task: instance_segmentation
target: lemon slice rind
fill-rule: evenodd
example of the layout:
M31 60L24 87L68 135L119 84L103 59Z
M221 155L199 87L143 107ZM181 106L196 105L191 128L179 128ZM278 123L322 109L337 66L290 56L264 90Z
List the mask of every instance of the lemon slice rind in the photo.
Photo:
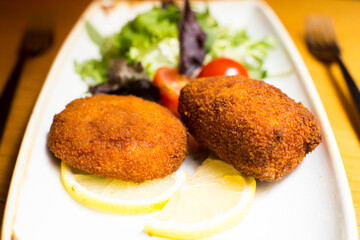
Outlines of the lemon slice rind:
M86 206L98 210L108 212L126 214L142 214L149 213L161 210L171 197L182 185L187 179L188 175L186 171L177 171L172 174L165 177L166 178L176 178L174 184L165 191L153 198L149 199L117 199L108 197L91 191L77 182L70 166L63 162L61 164L61 180L67 192L76 200Z
M175 222L171 220L160 220L155 217L146 222L144 226L146 232L151 236L155 235L159 237L184 240L189 239L200 239L210 237L225 231L237 225L247 214L251 207L255 196L256 182L254 178L250 177L244 177L245 181L245 186L241 193L241 197L238 203L234 207L227 211L207 220L201 222L183 223Z

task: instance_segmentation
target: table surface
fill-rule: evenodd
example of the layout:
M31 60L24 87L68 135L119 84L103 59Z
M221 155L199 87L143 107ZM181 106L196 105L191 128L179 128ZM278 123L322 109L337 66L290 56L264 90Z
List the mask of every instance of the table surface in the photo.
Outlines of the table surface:
M310 14L326 14L333 18L340 44L343 51L343 58L358 86L360 86L360 71L356 71L360 66L360 33L358 25L360 21L360 1L352 0L310 0L296 1L266 0L277 14L294 41L312 77L324 106L334 133L341 155L349 183L356 212L359 230L360 228L360 120L349 91L337 65L333 65L327 68L315 59L307 50L304 39L303 18ZM19 43L28 18L36 13L49 12L54 16L56 33L54 44L51 49L42 55L31 60L26 64L11 110L0 148L0 216L2 216L12 174L23 135L36 100L57 53L74 24L91 1L87 0L72 1L68 0L59 1L53 0L14 0L12 1L0 1L0 93L4 87L6 81L16 61L17 49Z

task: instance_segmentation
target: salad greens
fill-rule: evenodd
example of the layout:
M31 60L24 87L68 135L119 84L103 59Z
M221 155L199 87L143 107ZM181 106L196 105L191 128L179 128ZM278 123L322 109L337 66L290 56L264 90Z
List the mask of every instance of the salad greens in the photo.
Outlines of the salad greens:
M212 46L205 57L205 63L206 63L217 57L225 57L233 59L241 63L246 67L249 72L250 76L255 79L262 79L267 77L267 72L263 67L264 61L268 53L268 51L276 46L276 42L273 37L267 36L263 39L259 41L252 38L248 36L245 30L238 30L232 31L228 28L219 26L217 29L218 34L216 39L212 42Z
M148 76L142 66L140 62L133 64L129 64L126 60L116 59L110 59L110 65L108 71L108 80L106 83L90 87L89 92L93 94L105 94L128 95L133 95L141 97L148 100L160 103L160 93L158 88L150 81Z
M100 47L101 59L91 59L81 63L75 61L75 70L88 85L93 86L103 84L109 80L109 68L112 59L120 59L125 60L130 64L136 65L140 61L151 81L158 67L166 66L175 68L179 68L180 64L180 49L178 25L182 17L182 12L180 7L174 4L166 4L166 7L155 7L148 11L139 15L134 19L130 21L117 33L113 35L105 37L101 36L89 22L86 23L86 29L91 40ZM251 77L261 79L266 77L266 70L263 69L264 60L268 53L275 45L275 40L271 37L266 37L259 41L248 36L245 30L232 30L225 26L220 26L217 22L210 14L208 8L204 11L195 11L196 20L206 35L206 40L204 45L205 55L204 64L217 57L226 57L231 58L244 64L249 71Z

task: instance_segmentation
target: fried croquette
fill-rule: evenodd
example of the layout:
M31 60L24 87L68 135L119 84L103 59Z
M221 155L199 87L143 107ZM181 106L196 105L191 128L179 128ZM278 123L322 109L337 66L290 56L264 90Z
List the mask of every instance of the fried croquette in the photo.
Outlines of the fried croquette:
M203 78L195 80L183 88L180 95L178 110L185 125L198 142L206 147L222 159L231 164L238 170L246 175L250 175L262 181L276 181L295 169L305 156L321 143L322 137L318 121L310 111L299 102L295 102L279 89L267 83L260 81L238 76L224 77Z
M172 173L179 168L187 153L187 132L182 122L167 109L155 103L132 96L96 95L96 96L77 99L68 104L62 112L55 115L49 132L48 145L54 155L73 167L92 174L134 182L142 182L146 180L151 180L163 177Z

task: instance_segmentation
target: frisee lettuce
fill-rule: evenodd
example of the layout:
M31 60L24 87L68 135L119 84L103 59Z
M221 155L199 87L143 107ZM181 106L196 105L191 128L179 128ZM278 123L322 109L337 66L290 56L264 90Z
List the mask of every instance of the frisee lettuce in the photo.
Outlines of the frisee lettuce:
M220 57L225 57L233 59L245 65L248 70L251 77L255 79L264 79L267 75L267 71L263 67L264 62L268 54L269 50L273 49L276 45L276 41L272 36L267 36L261 40L257 40L248 36L245 30L231 30L225 27L218 27L217 30L218 34L218 38L213 41L212 46L210 50L205 57L205 64L215 58Z
M175 5L170 5L165 9L156 6L151 10L142 14L139 14L134 20L130 21L123 27L119 33L114 35L114 43L118 50L118 56L126 59L130 58L129 52L131 48L145 49L153 47L166 38L177 38L178 34L177 27L178 19L180 18L181 12L179 7Z
M76 62L75 60L75 70L86 83L86 84L90 86L94 86L102 84L106 82L107 80L107 76L108 64L101 60L93 59L92 59L81 63Z

